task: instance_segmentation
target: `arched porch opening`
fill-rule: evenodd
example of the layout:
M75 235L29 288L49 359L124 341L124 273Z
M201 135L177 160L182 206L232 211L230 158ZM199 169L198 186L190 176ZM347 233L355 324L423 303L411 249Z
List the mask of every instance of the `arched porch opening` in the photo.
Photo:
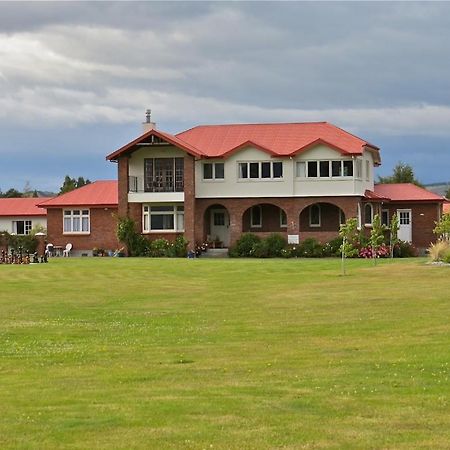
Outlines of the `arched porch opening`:
M301 240L304 240L305 238L312 237L322 242L328 241L338 236L340 227L341 224L345 223L346 218L343 210L339 207L331 203L323 202L318 202L307 206L300 212L299 219L299 227Z
M287 233L287 216L285 210L274 204L263 203L254 205L245 210L242 217L242 228L243 232L262 233Z
M226 207L220 204L215 204L208 207L205 211L203 225L204 223L203 237L203 241L215 248L227 248L230 244L230 216Z

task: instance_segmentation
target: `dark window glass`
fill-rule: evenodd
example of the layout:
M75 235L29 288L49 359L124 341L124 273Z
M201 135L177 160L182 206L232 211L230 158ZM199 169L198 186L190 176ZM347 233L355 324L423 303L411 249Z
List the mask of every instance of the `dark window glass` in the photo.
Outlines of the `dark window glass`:
M353 161L343 161L343 175L346 176L353 176Z
M147 158L149 159L144 159L144 191L147 192L152 192L153 190L154 178L153 168L154 166L154 162L153 158Z
M248 164L246 163L239 163L239 178L248 178Z
M367 204L365 207L365 223L368 224L372 224L372 208L370 204Z
M250 178L259 178L259 163L250 163Z
M173 211L174 209L174 207L172 206L168 206L165 205L161 206L152 206L151 209L152 212L158 212Z
M320 177L329 177L329 162L327 161L320 161L319 165L320 169Z
M16 224L16 233L19 235L23 235L25 234L25 230L24 221L17 221Z
M151 215L151 229L154 230L173 230L174 228L174 216L173 214L167 215L162 215L157 214L159 215Z
M225 224L225 214L222 212L215 212L214 215L214 226L224 226Z
M261 226L262 224L262 220L261 207L259 206L253 206L251 212L251 226Z
M269 162L262 162L261 166L262 178L270 178L271 176L271 163Z
M224 179L224 163L215 163L215 178L218 179Z
M274 162L273 165L273 178L282 178L283 176L283 163L281 162Z
M381 217L382 225L388 226L389 224L389 211L387 210L383 210L381 214Z
M337 177L342 176L342 166L341 161L332 161L332 175L333 177Z
M203 166L203 178L206 179L212 179L213 177L213 165L210 163L204 163Z
M308 177L317 177L317 162L315 161L309 161L308 164Z
M320 206L318 205L312 205L310 208L310 224L312 225L319 226L320 224Z
M184 158L175 158L175 191L178 192L182 192L184 189Z

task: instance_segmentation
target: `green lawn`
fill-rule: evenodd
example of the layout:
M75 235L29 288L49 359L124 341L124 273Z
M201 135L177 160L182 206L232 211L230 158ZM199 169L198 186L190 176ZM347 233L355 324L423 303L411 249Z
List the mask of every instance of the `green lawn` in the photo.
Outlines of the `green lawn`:
M52 259L48 265L0 266L0 448L148 449L439 449L450 448L450 268L426 265L424 259L380 261L377 267L364 260L349 260L347 277L340 276L339 260L188 260L104 258Z

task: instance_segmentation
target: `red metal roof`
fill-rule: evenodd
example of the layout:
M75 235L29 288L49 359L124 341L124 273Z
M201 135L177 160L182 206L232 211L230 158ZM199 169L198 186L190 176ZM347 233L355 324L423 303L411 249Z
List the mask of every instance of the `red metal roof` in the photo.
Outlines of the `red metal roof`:
M364 195L365 199L377 201L380 201L389 200L389 199L374 192L369 190L366 190Z
M199 149L206 155L210 157L224 156L248 142L279 156L289 156L305 150L316 144L324 143L344 153L353 154L361 154L366 145L377 151L378 148L359 138L327 122L317 122L315 123L290 123L256 124L212 125L198 126L176 135L180 139Z
M118 206L118 182L114 180L101 180L86 185L67 193L58 196L41 203L39 206L43 208L77 206L90 206L94 207L113 206Z
M196 156L213 158L214 157L225 157L238 150L248 146L254 146L274 156L290 156L307 150L316 145L323 144L333 148L344 154L356 155L361 154L366 147L376 153L375 160L379 163L378 147L327 122L317 122L313 123L289 123L255 124L207 125L198 126L175 135L176 136L156 130L152 130L107 156L107 160L114 160L122 154L133 150L135 145L145 142L153 134L182 149Z
M374 188L375 194L385 197L393 201L444 201L444 198L434 193L411 183L401 183L397 184L377 184Z
M46 211L40 209L37 205L43 201L48 200L48 198L39 197L41 198L0 198L0 216L46 216Z

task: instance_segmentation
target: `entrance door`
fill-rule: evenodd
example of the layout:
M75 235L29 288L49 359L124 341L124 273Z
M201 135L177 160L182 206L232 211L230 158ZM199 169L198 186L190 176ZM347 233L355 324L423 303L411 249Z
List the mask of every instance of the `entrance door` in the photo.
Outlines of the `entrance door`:
M229 247L229 218L228 213L226 209L213 209L210 211L211 217L211 224L210 228L211 232L211 239L214 241L218 241L222 242L223 247Z
M412 242L412 215L410 209L398 209L397 213L399 220L399 225L398 238L403 241L408 242Z

